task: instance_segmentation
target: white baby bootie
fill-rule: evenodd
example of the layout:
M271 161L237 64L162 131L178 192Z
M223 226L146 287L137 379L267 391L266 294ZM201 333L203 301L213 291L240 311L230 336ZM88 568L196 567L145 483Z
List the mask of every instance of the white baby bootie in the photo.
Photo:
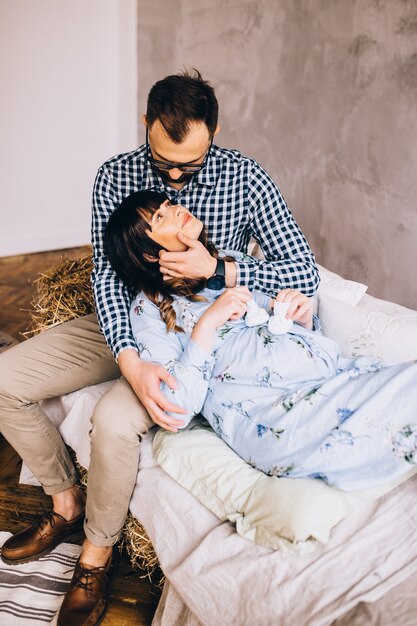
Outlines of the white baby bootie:
M263 324L267 322L269 318L267 311L257 305L254 298L247 303L247 311L245 319L246 325L249 327L251 327Z
M287 319L285 316L290 306L290 302L274 302L274 314L269 319L268 325L268 329L270 333L275 335L287 333L291 329L293 325L293 321L291 319Z

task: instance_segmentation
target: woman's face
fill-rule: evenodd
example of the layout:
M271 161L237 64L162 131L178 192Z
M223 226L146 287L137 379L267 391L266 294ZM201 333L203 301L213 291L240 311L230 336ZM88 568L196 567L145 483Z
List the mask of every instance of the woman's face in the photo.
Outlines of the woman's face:
M197 240L202 230L203 226L202 222L195 217L184 207L180 205L172 205L169 200L165 200L151 217L150 224L150 228L146 231L149 237L168 251L175 252L185 251L189 248L177 238L178 231L181 231L192 239Z

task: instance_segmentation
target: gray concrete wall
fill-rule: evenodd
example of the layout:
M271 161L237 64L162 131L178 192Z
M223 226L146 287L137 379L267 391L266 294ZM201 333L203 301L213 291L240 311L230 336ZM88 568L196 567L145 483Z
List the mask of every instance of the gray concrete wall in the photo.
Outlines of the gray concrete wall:
M144 110L147 91L156 79L185 67L197 67L215 87L220 102L222 131L218 138L218 144L237 148L257 159L276 180L321 263L345 276L367 283L371 294L417 308L417 81L417 0L138 0L139 28L140 109Z

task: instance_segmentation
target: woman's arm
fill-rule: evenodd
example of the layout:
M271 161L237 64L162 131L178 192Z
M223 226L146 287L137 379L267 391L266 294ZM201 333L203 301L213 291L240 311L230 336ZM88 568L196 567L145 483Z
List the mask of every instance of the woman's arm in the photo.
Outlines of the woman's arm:
M214 362L209 352L203 349L191 339L184 334L173 332L167 332L166 326L160 316L159 309L142 295L138 295L132 304L130 312L130 321L137 349L142 361L163 366L168 372L174 376L178 384L176 389L172 389L163 381L160 386L160 390L167 400L181 407L187 412L183 416L166 411L166 414L182 421L181 428L187 425L193 416L200 411L206 397L210 375ZM171 430L176 431L175 426Z
M246 303L251 297L245 286L225 291L206 311L200 318L194 328L190 338L181 333L167 332L166 325L162 320L158 308L142 295L138 296L132 304L130 316L132 329L141 359L163 365L175 378L179 385L177 389L172 389L165 383L161 383L161 390L168 400L185 409L186 414L179 417L183 422L182 427L186 426L195 414L201 410L206 397L214 360L211 354L213 346L216 329L232 317L241 317L246 311Z
M192 331L191 338L203 349L211 353L214 341L215 331L227 321L233 319L237 319L241 317L246 313L247 307L247 303L252 297L249 291L246 287L235 287L230 289L226 289L203 314L200 318Z

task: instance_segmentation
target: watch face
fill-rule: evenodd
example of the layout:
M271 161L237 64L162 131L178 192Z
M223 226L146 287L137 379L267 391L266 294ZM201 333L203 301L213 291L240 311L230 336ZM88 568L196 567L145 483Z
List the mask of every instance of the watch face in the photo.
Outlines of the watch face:
M219 290L224 288L225 286L225 280L224 276L216 275L215 275L209 279L207 283L207 287L210 289L215 290Z

